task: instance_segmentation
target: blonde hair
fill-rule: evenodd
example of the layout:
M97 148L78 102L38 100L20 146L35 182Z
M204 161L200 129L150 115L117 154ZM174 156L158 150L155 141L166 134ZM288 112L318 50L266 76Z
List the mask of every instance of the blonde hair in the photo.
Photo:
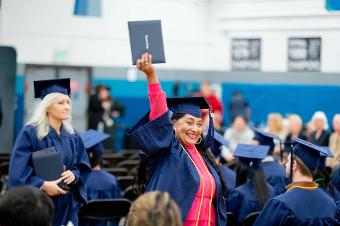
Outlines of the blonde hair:
M317 111L313 114L311 122L312 121L313 123L313 125L316 119L320 119L323 120L324 124L323 128L325 129L323 130L328 130L329 127L328 122L326 115L323 111Z
M136 226L140 225L147 226L182 226L182 223L178 206L170 197L169 193L157 191L153 191L144 194L134 201L130 208L126 221L126 226Z
M293 121L297 122L301 125L303 125L303 122L300 116L296 114L291 114L293 115L289 115L288 118L289 122Z
M52 93L47 95L39 102L37 104L33 109L33 113L30 119L27 123L27 125L31 125L36 127L37 129L37 136L40 140L47 136L47 135L49 131L49 124L47 114L47 108L51 106L53 104L57 102L61 95L65 95L64 94L58 93ZM68 133L73 134L74 134L74 130L71 123L71 114L70 117L62 122L63 126Z
M281 133L284 128L283 121L283 119L280 113L270 113L267 118L268 122L271 121L272 123L272 127L268 129L271 130L268 132L271 132L277 135Z

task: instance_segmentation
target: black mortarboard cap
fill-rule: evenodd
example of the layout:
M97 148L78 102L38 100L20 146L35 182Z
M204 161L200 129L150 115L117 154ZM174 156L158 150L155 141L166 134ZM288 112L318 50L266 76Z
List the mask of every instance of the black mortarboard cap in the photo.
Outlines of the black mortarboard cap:
M167 98L167 105L169 108L173 113L180 113L189 114L195 117L201 118L202 117L202 113L201 109L209 109L209 126L207 134L205 140L205 144L210 148L213 143L214 131L212 113L210 112L210 108L208 103L205 99L204 97L187 97L183 98Z
M62 79L58 79L42 80L34 81L34 92L35 98L40 98L42 99L47 95L51 93L61 93L66 95L70 95L70 90L71 92L70 85L70 78L64 78Z

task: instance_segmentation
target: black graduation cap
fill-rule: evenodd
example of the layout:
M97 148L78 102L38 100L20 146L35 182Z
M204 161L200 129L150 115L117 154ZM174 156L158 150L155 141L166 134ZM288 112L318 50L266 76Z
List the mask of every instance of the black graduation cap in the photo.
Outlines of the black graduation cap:
M261 164L262 158L263 160L266 156L268 152L270 147L267 145L260 145L242 144L238 144L233 154L234 157L238 157L240 161L248 165L252 164L253 167L257 167Z
M70 95L70 90L71 92L70 85L70 78L64 78L62 79L58 79L42 80L34 81L34 92L35 98L40 98L42 99L47 95L51 93L62 93L66 95Z
M325 147L322 147L308 142L299 138L293 138L292 140L294 145L292 150L291 157L291 159L294 155L299 157L307 167L310 171L312 174L319 167L322 160L322 158L330 157L334 157L332 153ZM291 177L292 175L292 168L293 160L292 158L291 160Z
M221 151L220 147L222 146L229 147L229 141L226 140L222 135L215 131L214 132L214 145L211 146L211 150L212 152L216 158L220 156L221 152Z
M192 115L196 117L202 117L202 113L200 109L210 109L209 105L207 102L204 97L186 97L184 98L167 98L167 105L172 112L175 113L183 113Z
M276 139L280 141L280 138L276 135L269 132L264 131L254 127L251 128L255 131L255 135L253 139L254 140L258 141L260 145L268 145L270 146L269 153L270 155L273 151L275 146L274 139Z
M209 125L208 132L205 139L205 144L210 147L213 143L214 131L212 115L208 102L206 101L204 97L186 97L184 98L167 98L167 105L172 112L175 113L180 113L189 114L195 117L201 118L202 114L201 109L209 109Z
M81 134L80 135L80 136L84 144L84 145L88 152L94 152L92 153L96 155L100 155L103 153L103 149L99 142L101 142L110 137L108 134L104 133L91 129Z
M326 159L327 157L334 158L334 156L328 147L324 146L326 147L321 147L323 148L325 152L320 152L320 162L318 168L319 170L324 171L326 167Z

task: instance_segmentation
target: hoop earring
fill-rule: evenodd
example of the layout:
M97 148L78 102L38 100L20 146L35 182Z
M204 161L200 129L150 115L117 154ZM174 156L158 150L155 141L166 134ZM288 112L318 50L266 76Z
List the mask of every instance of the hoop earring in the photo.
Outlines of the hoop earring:
M202 141L202 137L200 135L198 142L197 141L196 145L201 143Z

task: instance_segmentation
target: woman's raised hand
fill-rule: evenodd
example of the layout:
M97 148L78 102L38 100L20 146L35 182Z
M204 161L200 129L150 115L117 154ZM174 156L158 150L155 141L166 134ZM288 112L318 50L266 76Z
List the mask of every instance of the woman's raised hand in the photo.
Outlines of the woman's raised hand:
M158 81L154 66L152 64L152 55L147 53L144 53L141 58L137 60L136 65L139 70L144 72L146 76L149 83L157 83Z

